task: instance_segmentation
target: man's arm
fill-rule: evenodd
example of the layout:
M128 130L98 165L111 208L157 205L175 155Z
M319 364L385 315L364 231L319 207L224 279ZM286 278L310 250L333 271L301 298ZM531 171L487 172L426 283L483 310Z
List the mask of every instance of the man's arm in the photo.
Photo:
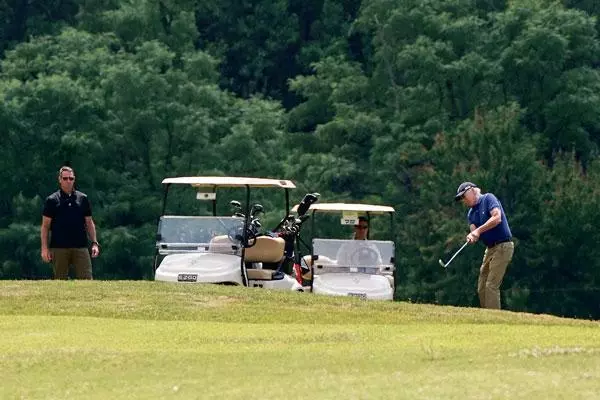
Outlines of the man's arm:
M97 242L95 225L92 217L88 215L85 219L86 230L89 238L91 242Z
M51 223L52 219L46 216L42 216L42 222L40 231L41 247L41 256L44 262L50 262L52 258L51 254L48 247L48 240Z
M495 227L500 224L502 220L500 208L496 207L490 211L491 216L485 223L478 228L473 229L475 225L471 225L471 233L467 236L467 240L472 243L476 242L479 238L481 234Z
M85 219L85 224L87 233L89 238L92 243L92 248L91 246L92 253L92 257L97 257L99 254L100 249L97 241L95 224L92 217L90 216L86 216Z

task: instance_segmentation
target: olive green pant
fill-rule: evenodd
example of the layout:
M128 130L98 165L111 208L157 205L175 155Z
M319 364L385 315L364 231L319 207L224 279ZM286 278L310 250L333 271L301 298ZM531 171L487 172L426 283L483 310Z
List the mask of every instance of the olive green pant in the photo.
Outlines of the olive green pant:
M73 265L76 279L92 279L92 267L90 255L87 248L51 248L54 279L68 279L69 269L70 265Z
M510 242L505 242L486 249L480 270L478 282L478 294L480 302L480 306L484 308L497 309L501 309L500 291L500 287L508 265L513 257L514 251L514 243Z

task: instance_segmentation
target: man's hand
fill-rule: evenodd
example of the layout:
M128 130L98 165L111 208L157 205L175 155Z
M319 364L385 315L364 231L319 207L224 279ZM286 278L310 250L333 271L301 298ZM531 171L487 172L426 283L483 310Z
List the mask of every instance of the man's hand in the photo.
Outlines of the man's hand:
M476 230L474 230L468 234L466 238L466 240L470 243L476 243L479 239L479 232Z
M91 254L92 258L94 258L98 257L99 253L100 253L100 249L98 243L93 243L91 247Z
M41 256L43 261L48 263L49 262L52 260L52 254L48 248L42 248L41 252Z

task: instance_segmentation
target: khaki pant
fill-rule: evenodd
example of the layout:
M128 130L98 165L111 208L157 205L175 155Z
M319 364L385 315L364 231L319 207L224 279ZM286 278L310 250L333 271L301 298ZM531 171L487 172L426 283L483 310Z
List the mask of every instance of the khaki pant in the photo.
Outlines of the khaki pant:
M74 266L76 279L92 279L92 267L90 255L87 248L51 248L54 279L68 279L69 268L71 264Z
M514 251L514 243L510 242L505 242L486 249L480 270L478 282L478 294L481 307L493 309L500 309L500 287L508 265L513 257Z

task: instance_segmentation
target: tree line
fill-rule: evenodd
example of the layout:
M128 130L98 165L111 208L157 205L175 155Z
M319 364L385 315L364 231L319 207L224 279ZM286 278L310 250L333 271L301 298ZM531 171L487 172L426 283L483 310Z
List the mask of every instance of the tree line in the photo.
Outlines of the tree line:
M477 304L475 285L482 248L469 248L444 272L436 260L458 248L467 232L465 210L452 199L458 183L468 179L501 199L515 237L516 251L502 287L506 309L588 318L600 318L600 235L595 227L599 209L600 73L599 8L595 2L536 0L408 0L400 2L389 0L225 0L217 3L198 0L120 1L112 0L2 1L0 10L4 23L0 30L0 123L4 145L0 147L0 279L40 279L50 277L50 268L40 260L39 231L43 198L56 189L56 171L66 162L75 168L79 188L90 196L104 254L93 264L96 279L151 279L156 222L161 210L161 180L166 176L203 175L253 176L292 179L302 192L320 191L323 201L356 201L391 205L396 208L397 296L399 300L468 306ZM277 207L266 197L267 207Z

